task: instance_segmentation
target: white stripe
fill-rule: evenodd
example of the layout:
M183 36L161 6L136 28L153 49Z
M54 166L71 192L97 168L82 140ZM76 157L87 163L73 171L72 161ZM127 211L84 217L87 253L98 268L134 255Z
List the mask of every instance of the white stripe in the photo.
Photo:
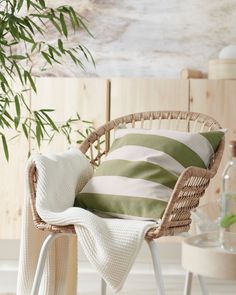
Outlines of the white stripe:
M180 132L182 131L166 130L162 129L158 130L154 130L140 129L132 128L130 129L118 129L116 132L116 138L120 138L126 135L127 134L135 134L156 135L165 136L165 137L174 139L184 144L194 151L203 161L206 166L208 166L209 162L209 160L214 153L214 151L209 141L203 136L198 133Z
M167 154L161 151L157 151L157 150L145 147L137 146L131 146L127 145L110 152L103 162L111 160L118 160L139 161L143 161L159 165L160 166L170 172L176 175L177 176L179 176L185 168L177 161L173 158Z
M81 193L90 193L105 194L118 195L131 196L145 198L156 199L165 201L169 201L168 200L172 192L172 189L158 183L153 182L141 179L137 179L129 178L121 176L94 176L86 185L83 189Z

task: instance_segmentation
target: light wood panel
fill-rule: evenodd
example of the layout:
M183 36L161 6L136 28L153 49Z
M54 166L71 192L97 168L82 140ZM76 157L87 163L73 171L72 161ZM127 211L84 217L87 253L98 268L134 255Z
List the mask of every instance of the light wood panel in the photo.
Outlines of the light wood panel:
M78 112L82 119L88 120L93 122L94 126L98 126L106 122L108 115L107 111L108 103L108 82L104 79L88 79L66 78L39 78L36 80L38 91L37 95L33 93L30 98L32 109L45 108L51 108L56 110L54 114L54 119L59 122L63 121L74 115ZM24 185L25 165L29 148L32 153L38 150L34 141L29 142L22 136L9 143L10 155L10 161L8 164L3 155L2 146L0 143L0 196L1 200L0 215L0 239L16 239L20 237L21 217L21 211L24 193ZM68 145L66 139L59 134L50 145L44 143L40 151L45 153L52 152L62 152ZM75 141L79 138L76 132L73 137ZM7 136L12 136L11 130ZM18 87L16 83L13 87ZM78 129L78 125L74 128Z
M203 203L218 198L220 193L221 174L228 158L228 145L229 139L236 139L236 118L235 114L236 110L236 101L235 97L236 89L236 81L212 80L204 80L190 80L190 110L207 114L213 117L221 123L222 127L229 129L226 135L226 149L217 175L212 181L206 193L206 195L203 199Z
M131 113L147 111L170 110L177 110L188 111L189 105L189 80L170 80L148 79L143 79L115 78L111 80L110 112L111 119ZM147 250L142 252L142 258L145 260L148 255ZM162 238L160 242L167 242L169 238ZM111 135L111 143L114 138L113 132ZM165 128L165 123L162 123L162 128ZM186 125L182 127L186 131ZM178 238L173 238L175 242ZM153 127L155 126L155 122L153 122Z
M9 153L10 155L9 162L6 161L3 151L2 144L0 141L0 198L1 202L0 211L0 239L13 239L19 237L21 222L21 212L22 203L24 195L24 189L23 184L25 180L25 165L27 158L29 150L29 144L26 138L22 135L8 142ZM8 140L17 134L14 130L9 130L5 129L4 131L6 135ZM17 91L21 91L20 82L16 81L12 84L12 88ZM25 92L24 95L29 104L30 96L30 92ZM27 116L27 113L22 113L22 116ZM15 112L14 107L12 107L13 114Z
M49 108L56 109L52 116L56 122L61 122L66 120L71 117L75 117L77 112L80 114L81 119L92 121L94 126L96 127L106 122L108 115L107 111L108 105L108 81L105 79L89 79L67 78L39 78L35 80L38 89L38 93L32 95L32 109ZM64 150L68 145L66 138L62 135L56 135L53 141L49 146L47 142L41 146L40 152L58 152ZM78 140L79 135L75 130L82 127L80 123L74 125L74 131L72 137L73 141L72 145L75 145L76 140ZM35 140L31 145L33 150L38 150Z
M136 112L148 111L169 110L177 110L188 111L189 80L168 80L146 79L116 79L111 79L111 119L131 113Z

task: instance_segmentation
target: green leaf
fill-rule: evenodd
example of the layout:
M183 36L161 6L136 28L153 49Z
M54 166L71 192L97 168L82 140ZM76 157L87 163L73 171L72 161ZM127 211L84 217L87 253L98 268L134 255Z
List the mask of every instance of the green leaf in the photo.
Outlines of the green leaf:
M79 47L84 54L86 58L87 57L86 52L88 54L92 62L94 67L96 67L95 61L91 53L88 49L89 48L84 47L86 46L79 45ZM88 58L87 59L88 61Z
M74 22L76 27L79 27L79 23L76 13L73 8L74 7L69 7L71 17L73 18L73 22Z
M7 142L4 134L2 132L0 135L1 135L3 148L4 149L4 153L7 160L8 162L9 158L9 154Z
M27 59L27 57L22 55L9 55L11 56L7 56L11 59L18 60L22 60Z
M31 0L27 0L27 10L29 10L31 4Z
M49 64L52 65L52 61L51 61L50 57L46 52L42 51L41 53L42 55Z
M37 93L36 85L35 84L31 75L28 71L25 70L24 73L25 80L27 83L27 78L29 81L31 86L35 93Z
M43 0L39 0L39 4L40 4L42 8L46 8L45 1Z
M60 21L62 29L63 32L66 37L68 37L68 32L64 17L63 13L60 13Z
M29 18L28 17L28 21L32 24L31 25L35 27L37 31L41 33L43 36L44 30L42 28L37 25L34 21Z
M36 138L38 146L39 148L41 144L41 142L42 130L40 125L37 121L36 124Z
M53 129L54 130L58 132L59 132L58 128L57 127L51 118L43 111L41 111L43 115L44 115L48 122L51 126Z
M65 54L65 51L62 40L60 39L58 39L58 47L60 51L64 54Z
M9 85L6 79L2 73L0 71L0 80L9 87Z
M25 123L22 123L22 129L26 138L28 139L29 138L28 131L25 125Z
M41 112L54 112L56 110L54 109L40 109Z
M17 72L17 73L22 85L24 84L22 76L20 69L15 60L12 61L14 62L12 62Z
M22 7L24 0L18 0L17 10L19 11Z
M14 99L15 99L16 116L16 117L14 121L16 129L17 129L18 126L20 121L21 114L21 110L18 96L16 95Z
M61 35L62 31L60 27L56 21L55 22L54 18L51 17L50 20L51 22L54 26L59 32Z
M236 215L234 214L227 214L229 215L225 215L221 221L221 226L224 228L228 228L235 223L236 223Z

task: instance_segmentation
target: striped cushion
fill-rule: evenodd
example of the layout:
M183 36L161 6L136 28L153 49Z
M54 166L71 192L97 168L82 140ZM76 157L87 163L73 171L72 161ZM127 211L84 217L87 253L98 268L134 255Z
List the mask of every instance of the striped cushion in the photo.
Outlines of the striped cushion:
M161 217L177 181L179 176L184 169L190 166L195 166L203 168L207 168L211 158L217 148L220 141L224 135L224 131L216 131L201 133L193 133L165 130L125 129L118 129L115 136L115 140L108 155L97 170L92 178L86 185L76 198L75 205L87 209L112 216L149 220L155 220Z

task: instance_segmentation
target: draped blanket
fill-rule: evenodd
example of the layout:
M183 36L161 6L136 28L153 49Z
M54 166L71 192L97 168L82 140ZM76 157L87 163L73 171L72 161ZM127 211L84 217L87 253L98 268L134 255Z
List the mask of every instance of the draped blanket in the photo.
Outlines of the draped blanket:
M85 156L78 149L71 149L63 153L49 156L37 155L30 158L28 162L26 173L26 195L24 204L19 267L17 287L17 295L29 295L31 290L39 253L43 242L48 234L35 228L32 221L32 217L29 202L30 199L28 178L29 168L32 163L35 163L38 173L38 179L36 197L36 204L37 212L44 221L50 224L59 225L65 225L74 224L77 236L77 240L81 245L87 258L95 268L99 274L114 291L118 292L122 287L143 242L146 231L156 223L142 221L118 219L104 218L99 217L88 211L81 208L73 207L75 196L84 186L91 177L93 172L91 165ZM76 256L75 235L58 237L54 242L48 254L39 293L41 295L55 295L76 294L76 283L78 262Z

